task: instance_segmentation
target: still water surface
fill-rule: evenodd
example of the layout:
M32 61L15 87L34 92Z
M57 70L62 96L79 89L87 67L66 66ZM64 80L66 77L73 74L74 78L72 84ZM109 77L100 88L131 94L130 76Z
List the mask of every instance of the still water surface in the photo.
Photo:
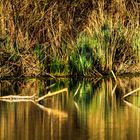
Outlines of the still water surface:
M140 92L138 91L122 100L122 98L124 95L140 87L140 77L133 77L131 78L119 78L116 83L111 78L103 79L97 81L89 79L81 80L74 79L44 80L37 79L11 80L4 80L0 81L0 95L3 96L14 95L29 96L36 95L36 97L29 100L28 99L23 100L13 99L2 101L0 101L0 140L140 140ZM52 94L55 93L54 96L45 97L48 93ZM36 99L40 99L39 101L35 100Z

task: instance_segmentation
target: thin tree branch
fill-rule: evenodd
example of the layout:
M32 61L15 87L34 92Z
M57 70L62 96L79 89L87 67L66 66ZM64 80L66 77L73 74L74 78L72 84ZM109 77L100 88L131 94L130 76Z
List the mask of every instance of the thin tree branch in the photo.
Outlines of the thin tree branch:
M47 94L43 96L42 96L36 100L38 102L48 97L50 97L61 93L66 91L67 92L68 91L67 88L65 88L63 89L52 93L50 92Z
M140 87L130 92L123 96L123 98L127 98L125 97L129 96L134 93L140 90Z
M9 101L7 100L13 101L17 100L15 101L25 100L34 100L35 96L37 95L35 94L31 95L33 96L24 96L14 95L2 96L1 95L0 100L6 100Z

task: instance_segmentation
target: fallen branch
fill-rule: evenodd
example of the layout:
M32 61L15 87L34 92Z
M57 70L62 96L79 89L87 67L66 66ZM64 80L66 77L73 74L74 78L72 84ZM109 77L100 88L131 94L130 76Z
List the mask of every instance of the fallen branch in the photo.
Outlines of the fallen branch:
M7 99L9 98L5 99L7 98L3 99L5 98L1 99L0 100L1 101L12 103L23 102L32 102L34 100L30 99L16 99L18 98L14 99Z
M33 96L26 96L12 95L4 96L0 97L0 100L8 100L12 101L17 100L30 100L28 99L33 100L35 98L36 94L31 95Z
M38 102L48 97L50 97L61 93L66 91L67 92L68 91L67 88L65 88L63 89L52 93L50 92L47 94L41 97L36 100Z
M100 77L104 77L103 76L98 70L97 71L95 67L94 70Z
M45 72L44 72L42 73L41 74L41 76L48 76L54 79L56 79L56 77L49 73ZM39 75L40 75L40 74L39 74Z
M127 98L125 97L129 96L134 93L140 90L140 88L138 88L130 92L123 96L123 98Z

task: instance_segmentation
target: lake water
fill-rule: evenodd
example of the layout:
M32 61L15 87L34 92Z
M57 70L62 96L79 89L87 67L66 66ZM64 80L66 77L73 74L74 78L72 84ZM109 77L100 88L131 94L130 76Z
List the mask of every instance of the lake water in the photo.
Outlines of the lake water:
M140 140L140 92L139 90L131 95L123 99L124 95L140 87L140 77L124 77L122 78L118 78L116 83L113 79L109 78L97 80L93 79L86 79L82 80L74 79L60 79L56 80L32 79L8 80L0 80L0 95L3 96L13 95L18 95L23 96L24 99L18 99L17 96L13 98L2 99L0 102L0 140ZM26 96L31 97L30 99ZM32 94L34 97L32 98Z

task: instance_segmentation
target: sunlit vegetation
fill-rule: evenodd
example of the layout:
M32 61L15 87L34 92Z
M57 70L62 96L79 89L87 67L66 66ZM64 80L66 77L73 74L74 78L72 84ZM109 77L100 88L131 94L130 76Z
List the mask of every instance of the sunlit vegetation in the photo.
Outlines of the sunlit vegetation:
M0 77L7 76L38 76L42 75L45 76L50 74L57 76L71 75L76 76L85 76L89 77L105 75L111 73L111 69L115 74L128 73L139 73L139 51L140 37L139 33L140 29L139 23L140 19L139 1L123 0L83 0L81 1L77 0L71 1L47 0L38 0L34 1L30 0L1 0L0 3Z

